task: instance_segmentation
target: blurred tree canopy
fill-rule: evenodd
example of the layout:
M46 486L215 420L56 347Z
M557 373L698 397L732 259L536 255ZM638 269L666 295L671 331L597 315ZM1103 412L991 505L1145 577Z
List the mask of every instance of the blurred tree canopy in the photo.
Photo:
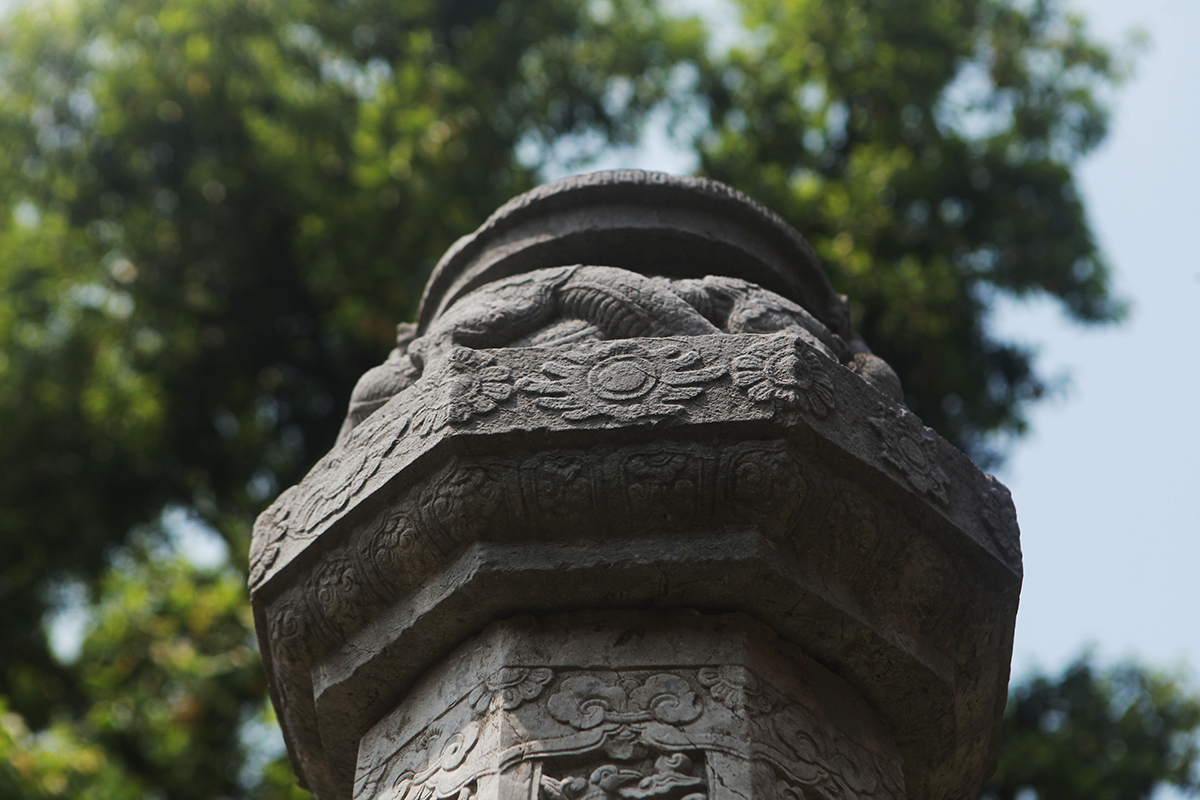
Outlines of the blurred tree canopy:
M979 800L1014 800L1032 797L1047 800L1148 800L1161 788L1169 785L1188 797L1200 794L1200 755L1196 734L1200 727L1200 697L1182 690L1180 680L1128 662L1102 671L1086 655L1055 678L1036 673L1011 690L1002 730L1000 762L996 776L984 787Z
M636 141L649 115L667 112L703 174L734 184L779 211L814 243L838 289L852 297L857 327L903 377L913 411L985 465L1001 457L1004 438L1024 431L1026 407L1045 390L1028 351L989 334L988 310L998 296L1051 296L1078 322L1112 322L1122 314L1074 187L1074 165L1105 135L1105 97L1121 76L1121 64L1053 0L737 0L746 31L732 48L714 48L706 24L650 0L52 0L0 20L0 642L0 795L16 797L282 797L299 794L274 742L242 587L253 516L331 445L355 379L390 349L395 323L412 315L424 278L448 245L573 152L578 161ZM179 520L189 518L221 537L230 556L202 569L179 553ZM87 623L80 656L60 658L49 646L47 615L62 609ZM1170 741L1197 726L1187 714L1169 719L1149 740ZM1098 681L1099 708L1125 709L1128 697L1108 697ZM1184 774L1152 769L1156 781Z

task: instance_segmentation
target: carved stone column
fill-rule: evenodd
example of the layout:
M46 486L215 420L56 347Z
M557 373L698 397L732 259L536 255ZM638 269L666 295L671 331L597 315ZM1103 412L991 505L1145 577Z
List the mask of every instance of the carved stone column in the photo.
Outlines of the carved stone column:
M356 799L392 797L502 797L558 800L584 798L650 798L839 797L903 798L901 756L884 721L850 686L750 617L741 614L703 615L696 612L592 612L538 618L518 617L491 625L420 679L397 709L372 728L360 746Z
M1008 492L904 409L897 376L851 332L844 299L834 294L806 242L779 218L739 193L713 182L632 171L570 178L515 199L448 252L431 277L416 325L401 326L396 351L358 384L338 446L258 519L252 554L251 595L273 697L298 776L323 800L499 797L526 800L700 800L704 798L968 798L992 768L1006 689L1021 570L1015 514Z

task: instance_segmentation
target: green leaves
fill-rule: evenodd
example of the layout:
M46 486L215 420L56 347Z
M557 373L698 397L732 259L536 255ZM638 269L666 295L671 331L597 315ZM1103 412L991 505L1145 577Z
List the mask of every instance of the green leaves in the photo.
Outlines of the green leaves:
M92 701L79 725L109 752L117 756L132 778L171 797L212 797L236 793L244 752L229 744L236 741L243 722L260 708L265 698L265 681L253 642L244 585L235 572L208 573L161 554L133 551L100 584L100 602L78 663L83 688Z
M1012 692L1005 717L998 773L981 794L982 800L1011 800L1033 789L1037 797L1064 800L1147 800L1164 784L1191 794L1200 791L1200 749L1196 735L1200 727L1200 699L1183 691L1180 677L1164 675L1130 663L1099 670L1086 655L1055 679L1038 674Z
M266 698L265 680L254 645L244 582L234 570L199 570L147 536L123 553L93 588L96 600L79 657L71 664L66 702L59 702L44 730L34 732L15 709L0 712L0 783L6 797L57 797L140 798L148 794L180 798L234 796L245 790L238 778L246 759L246 749L237 745L244 728L263 709Z
M857 323L869 345L895 366L906 387L908 404L923 420L985 464L1001 457L996 438L1024 431L1026 406L1046 390L1028 351L993 338L988 329L988 308L998 293L1021 297L1044 293L1059 299L1068 314L1083 322L1119 320L1123 306L1108 293L1108 270L1096 247L1073 183L1072 166L1103 137L1107 121L1102 99L1122 74L1110 52L1087 39L1081 23L1050 1L1020 7L1002 2L825 2L821 0L748 0L742 3L751 43L705 65L701 90L709 105L711 128L699 138L702 172L735 185L777 209L812 241L837 287L851 298Z
M669 27L651 4L629 0L614 7L606 25L568 2L418 6L206 3L193 0L84 1L74 5L30 8L3 31L0 174L9 190L0 213L0 279L12 300L2 309L7 430L24 414L36 422L22 451L60 439L62 450L81 454L102 441L111 458L145 460L145 473L124 491L126 510L83 506L61 528L98 523L116 543L136 521L154 518L166 498L192 506L232 538L263 499L247 489L251 479L273 491L297 478L332 440L352 383L388 349L396 322L413 312L423 278L442 251L501 203L534 183L533 169L516 156L521 143L532 165L557 137L596 131L600 143L628 138L642 115L665 95L665 71L699 29ZM0 493L0 506L28 495L15 490Z
M120 767L109 760L108 755L98 743L82 740L70 725L61 723L34 734L19 714L13 712L0 703L0 791L6 797L35 799L76 797L83 794L103 800L131 800L141 796L136 787L128 784Z

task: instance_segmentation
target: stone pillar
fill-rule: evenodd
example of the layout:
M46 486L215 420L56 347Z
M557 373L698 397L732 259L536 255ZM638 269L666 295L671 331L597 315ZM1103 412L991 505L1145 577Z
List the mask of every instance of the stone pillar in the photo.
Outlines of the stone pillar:
M806 242L777 216L723 184L623 171L567 179L516 198L448 252L431 277L416 325L401 326L397 349L358 384L340 441L299 485L288 490L257 521L252 555L251 595L271 691L298 776L322 800L517 798L521 800L970 799L994 766L1021 575L1016 517L1007 491L905 410L897 377L850 329L845 300L834 293Z

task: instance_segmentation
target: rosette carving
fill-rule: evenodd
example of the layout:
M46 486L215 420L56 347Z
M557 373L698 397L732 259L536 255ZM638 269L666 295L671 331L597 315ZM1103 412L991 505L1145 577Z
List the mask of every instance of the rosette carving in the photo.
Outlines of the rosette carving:
M761 684L751 672L743 667L734 665L723 665L715 667L703 667L697 673L697 680L708 689L712 698L737 714L747 713L753 716L761 716L769 713L782 703L780 698Z
M949 504L949 478L939 465L936 452L937 436L929 429L924 427L916 417L895 407L880 409L880 416L870 417L869 422L880 438L882 445L882 456L902 473L915 490L936 500L944 506Z
M488 414L513 395L513 384L511 369L497 364L495 357L472 349L459 347L452 350L446 359L443 368L435 379L422 381L413 389L419 394L408 404L413 410L410 419L412 431L422 437L451 425L463 425L476 416Z
M580 347L542 365L541 375L522 378L516 384L519 390L537 396L535 402L539 407L561 412L564 419L576 421L599 417L625 422L673 416L684 410L683 401L695 399L705 391L704 385L714 381L725 373L725 366L706 367L699 352L670 341L655 345L627 340L594 346Z
M773 337L731 360L731 372L734 385L743 390L755 403L774 403L788 409L797 408L819 418L826 417L836 404L833 386L825 372L828 368L828 360L814 354L810 347L799 344L793 334L780 334Z

